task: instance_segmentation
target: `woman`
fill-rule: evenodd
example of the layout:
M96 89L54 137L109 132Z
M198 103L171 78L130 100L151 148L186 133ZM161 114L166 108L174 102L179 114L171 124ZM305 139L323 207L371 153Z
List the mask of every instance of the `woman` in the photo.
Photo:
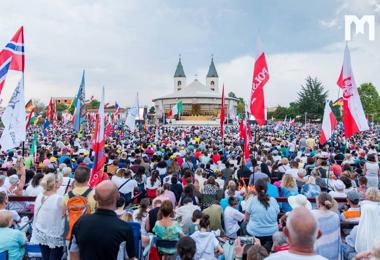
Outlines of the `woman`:
M286 158L282 158L280 162L280 166L278 167L278 171L283 174L287 173L285 172L291 169L289 164L289 160Z
M317 209L313 210L312 212L317 221L320 230L323 235L315 242L316 253L331 260L335 259L339 259L340 253L341 238L340 235L340 221L339 217L337 213L332 210L335 206L336 202L334 202L332 196L325 192L321 192L318 196L316 200L317 204Z
M118 187L118 190L120 194L124 199L127 206L131 201L132 196L133 197L135 189L137 189L138 185L135 179L132 179L132 170L122 168L117 170L115 175L111 177L111 181Z
M301 194L305 195L308 198L315 198L321 193L321 189L320 186L316 185L316 181L315 177L309 175L304 177L305 184L303 185L302 186L301 190Z
M36 197L33 224L33 230L31 239L31 243L40 245L43 260L60 260L63 254L63 248L65 244L63 237L64 228L63 205L63 196L56 194L61 181L61 176L53 173L48 173L41 181L41 185L45 191Z
M289 196L293 196L298 194L298 188L294 179L292 175L288 174L285 174L282 179L281 184L281 189L282 197L288 198ZM282 205L281 207L284 212L288 212L292 210L292 209L288 203L282 203Z
M193 239L189 237L182 237L178 242L176 247L177 249L177 253L180 260L193 260L196 252L196 245Z
M252 199L247 208L246 215L246 219L250 219L247 225L247 232L252 236L254 236L260 240L262 245L266 248L268 252L271 250L273 242L272 236L278 229L277 223L277 219L280 209L276 199L267 195L267 183L262 179L257 180L255 185L257 196Z
M297 174L296 182L299 193L300 192L302 187L305 183L304 177L306 176L306 170L302 168L300 169L298 169Z
M11 212L6 210L0 210L0 252L7 251L8 255L8 259L20 260L23 259L24 254L25 238L24 234L20 230L9 228L12 224L13 220Z
M43 188L41 187L40 182L44 176L42 173L38 173L34 175L30 183L24 192L24 196L31 196L35 197L41 193L43 192Z
M237 210L239 203L238 199L232 196L228 198L228 205L223 212L225 229L225 234L228 238L232 238L233 239L237 238L237 234L240 229L240 227L239 222L243 221L244 217L246 216L238 210Z
M147 181L146 188L154 190L160 187L161 185L161 181L159 177L159 172L157 170L153 170L151 174L151 176L147 177Z
M379 206L380 198L380 193L378 189L371 186L366 193L365 200L361 202L361 214L359 222L357 234L355 242L355 248L358 253L369 250L379 241L380 237L380 223L378 220L380 212L380 204Z
M143 235L147 234L146 233L144 226L145 223L147 218L150 204L150 200L147 198L145 198L140 201L140 207L133 212L133 220L136 222L140 223L141 227L141 234Z
M158 215L158 220L155 224L152 231L157 235L158 239L163 240L178 241L184 235L180 226L178 222L173 219L174 215L173 206L169 200L162 201ZM158 252L171 255L176 253L176 248L163 248L158 247Z
M375 155L376 154L368 154L367 157L367 161L365 164L363 171L363 177L364 175L367 179L367 187L374 187L378 188L379 184L379 179L380 173L379 166L376 160Z
M196 243L196 253L193 259L217 259L215 256L215 250L219 254L223 254L223 248L219 244L219 242L213 232L209 232L210 218L208 215L203 215L199 223L199 231L197 231L190 236Z

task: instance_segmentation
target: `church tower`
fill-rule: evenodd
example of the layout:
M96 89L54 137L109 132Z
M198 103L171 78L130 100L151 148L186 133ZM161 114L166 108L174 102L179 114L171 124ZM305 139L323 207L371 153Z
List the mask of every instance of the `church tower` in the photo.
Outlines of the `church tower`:
M216 92L219 90L218 87L218 75L214 64L213 57L211 59L211 64L210 64L208 72L206 78L206 86L211 90Z
M179 91L183 89L186 85L186 78L181 61L181 57L179 57L179 59L176 70L174 76L174 87L175 91Z

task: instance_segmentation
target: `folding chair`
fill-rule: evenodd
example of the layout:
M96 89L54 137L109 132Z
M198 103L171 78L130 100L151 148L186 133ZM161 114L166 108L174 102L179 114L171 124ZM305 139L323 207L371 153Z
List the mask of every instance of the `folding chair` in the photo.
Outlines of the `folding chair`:
M27 259L34 260L38 260L42 259L42 255L41 250L39 245L31 244L27 243L25 247L25 251L27 258Z

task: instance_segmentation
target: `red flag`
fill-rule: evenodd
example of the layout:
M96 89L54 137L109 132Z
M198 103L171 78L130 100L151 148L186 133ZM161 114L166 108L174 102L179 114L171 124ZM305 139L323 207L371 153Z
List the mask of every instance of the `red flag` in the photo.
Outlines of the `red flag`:
M225 107L224 90L224 85L223 83L222 94L222 101L221 105L220 120L221 134L222 140L224 137L224 129L225 113Z
M269 73L264 52L260 52L254 64L253 77L251 95L250 106L250 110L251 114L255 117L256 122L261 126L261 125L265 124L265 109L264 92L263 90L264 86L269 79Z
M240 120L239 129L239 133L240 139L243 139L245 135L244 119L243 118Z
M248 161L249 159L249 147L250 133L250 129L249 124L247 118L247 114L246 112L246 116L244 120L245 125L244 128L245 129L244 134L244 157L245 161ZM248 133L249 131L249 135Z
M57 116L56 105L56 101L54 102L53 111L53 125L56 129L57 125Z
M104 134L105 134L104 127L104 86L102 92L101 102L99 108L98 114L95 125L94 136L93 150L95 154L94 163L89 182L89 186L92 188L102 181L107 179L107 174L103 173L103 169L106 159L104 152L105 141Z
M53 103L52 98L51 98L48 105L47 109L46 116L51 123L53 120L53 112L54 108L53 107Z
M33 117L34 113L34 107L29 114L27 118L26 130L27 128L28 130L28 128L30 124L31 118Z
M320 144L322 145L326 143L331 137L334 129L337 125L338 123L332 111L328 102L326 102L322 124L322 128L320 134Z
M361 131L364 131L369 129L368 123L366 119L358 91L356 85L353 74L351 66L351 61L350 54L347 44L346 46L344 56L343 66L337 83L339 87L343 89L343 114L344 134L346 138L350 138L353 135Z

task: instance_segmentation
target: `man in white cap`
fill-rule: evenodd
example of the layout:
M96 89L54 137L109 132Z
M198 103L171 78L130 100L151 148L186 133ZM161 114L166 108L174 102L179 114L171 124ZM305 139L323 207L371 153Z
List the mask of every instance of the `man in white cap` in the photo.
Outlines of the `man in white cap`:
M334 198L346 198L347 196L345 192L344 193L345 185L342 180L338 180L333 183L334 190L329 192L330 195Z

